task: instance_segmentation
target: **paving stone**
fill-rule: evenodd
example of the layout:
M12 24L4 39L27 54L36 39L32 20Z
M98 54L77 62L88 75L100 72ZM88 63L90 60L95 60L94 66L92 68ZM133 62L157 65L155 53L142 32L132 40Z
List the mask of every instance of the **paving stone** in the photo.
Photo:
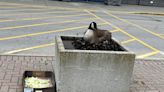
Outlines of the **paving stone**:
M12 89L14 88L10 89L9 88L9 92L16 92L16 89Z
M19 56L18 59L18 61L24 61L25 57L23 56Z
M13 70L14 68L14 64L10 63L9 65L8 63L8 69Z
M4 79L5 73L1 73L0 76L0 80Z
M45 60L39 60L41 61L39 62L44 64L45 62Z
M21 89L17 89L17 92L23 92L23 90Z
M15 61L19 60L18 56L13 56L13 60Z
M0 80L3 86L4 85L7 83L10 83L10 80L6 79L2 79L4 80Z
M12 61L13 60L13 56L7 56L6 59L8 61Z
M6 61L7 60L7 56L3 56L3 54L0 59L2 61Z
M11 82L14 83L18 83L18 77L12 77Z
M51 56L47 57L47 61L52 61L53 59L53 57L49 57Z
M9 86L1 86L0 92L8 92Z
M42 57L41 60L42 61L44 62L48 60L47 59L46 57Z
M11 85L10 88L15 89L22 89L22 86L20 85Z
M36 61L41 61L42 59L42 58L38 56L34 58L36 58Z
M24 59L26 61L30 61L31 59L31 57L29 56L25 56Z
M11 74L6 74L4 80L11 80L12 76Z
M161 92L158 90L146 90L148 91L144 91L147 92Z

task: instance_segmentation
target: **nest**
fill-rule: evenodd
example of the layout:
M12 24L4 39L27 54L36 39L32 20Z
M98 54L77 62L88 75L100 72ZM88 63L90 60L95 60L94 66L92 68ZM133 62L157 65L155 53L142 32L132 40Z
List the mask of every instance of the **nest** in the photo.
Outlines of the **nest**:
M86 50L102 50L117 51L123 51L121 47L115 42L112 40L105 40L98 43L92 43L92 44L86 41L82 38L78 38L80 39L74 39L74 41L72 43L75 48L75 49Z

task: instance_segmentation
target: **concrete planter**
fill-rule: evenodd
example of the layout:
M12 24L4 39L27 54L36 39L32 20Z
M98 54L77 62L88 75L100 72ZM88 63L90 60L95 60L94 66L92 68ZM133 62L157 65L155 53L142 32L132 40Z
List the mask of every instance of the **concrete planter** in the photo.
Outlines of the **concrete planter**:
M135 58L135 54L122 47L123 51L110 51L90 50L75 50L71 45L71 41L73 38L73 36L57 36L56 39L56 60L54 63L54 68L57 85L58 92L129 92L129 85L131 81L132 74L134 63ZM116 42L114 39L112 40Z

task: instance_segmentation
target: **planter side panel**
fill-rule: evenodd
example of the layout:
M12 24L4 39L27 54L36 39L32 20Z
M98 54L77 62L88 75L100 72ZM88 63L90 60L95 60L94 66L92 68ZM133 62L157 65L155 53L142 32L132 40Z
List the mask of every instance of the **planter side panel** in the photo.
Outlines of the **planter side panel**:
M58 92L58 89L61 89L59 87L61 86L57 85L61 82L59 82L60 78L60 74L59 76L60 72L60 52L59 54L60 50L59 48L61 47L57 45L63 42L59 41L61 40L55 39L55 61L53 63L53 68L55 73L56 87Z
M135 54L125 54L105 53L94 53L76 52L58 52L59 56L57 62L61 62L57 64L61 67L55 67L61 69L58 69L60 85L59 83L58 85L59 90L60 88L60 92L128 92L129 90L129 86L132 74L134 63Z

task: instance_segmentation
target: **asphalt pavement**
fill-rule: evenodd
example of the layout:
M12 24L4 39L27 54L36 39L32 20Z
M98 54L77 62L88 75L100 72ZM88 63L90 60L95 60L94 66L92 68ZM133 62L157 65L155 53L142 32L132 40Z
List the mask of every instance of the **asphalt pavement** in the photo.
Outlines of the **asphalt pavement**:
M128 6L126 5L118 7L119 6L106 6L101 4L69 2L62 2L52 1L47 3L47 7L45 3L38 4L36 5L27 3L23 3L13 2L15 3L7 2L0 2L0 54L21 54L28 55L26 54L33 55L46 55L53 56L55 53L54 45L54 40L56 35L83 35L88 26L90 22L95 21L100 25L98 27L102 29L106 29L112 32L114 38L116 38L122 45L127 47L131 51L135 52L138 58L164 58L164 29L163 24L164 26L164 20L163 11L161 7ZM152 14L134 14L140 12L147 12ZM161 15L155 15L155 13L161 13ZM142 10L136 10L140 8Z

